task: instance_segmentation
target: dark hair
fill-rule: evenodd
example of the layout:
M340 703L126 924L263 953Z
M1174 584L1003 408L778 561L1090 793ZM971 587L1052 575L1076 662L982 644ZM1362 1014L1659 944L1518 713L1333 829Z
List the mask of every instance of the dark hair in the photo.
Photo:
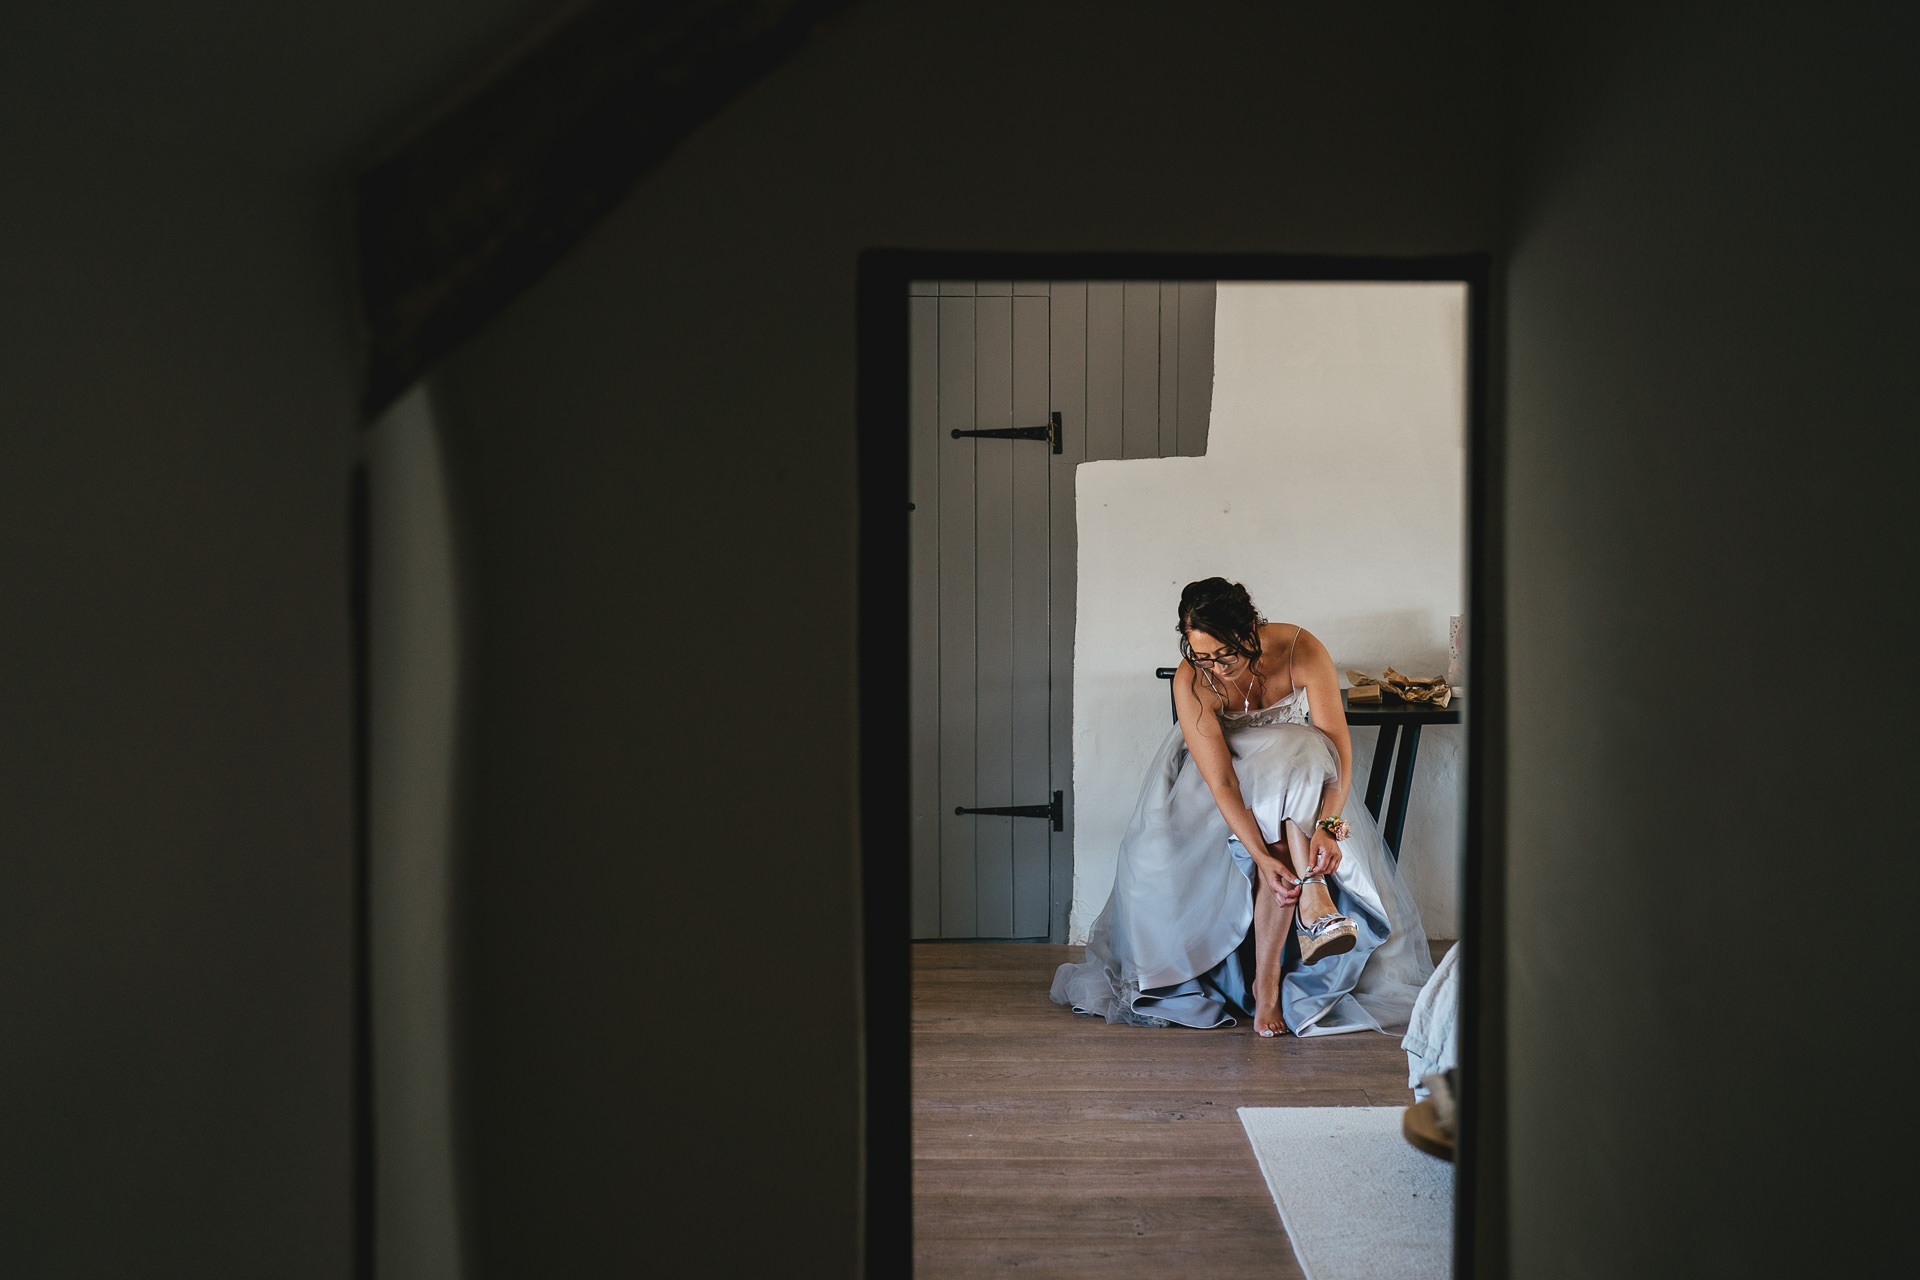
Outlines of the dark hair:
M1251 661L1257 660L1261 652L1259 629L1263 622L1244 585L1218 577L1211 577L1190 583L1182 590L1176 627L1184 643L1188 631L1200 630Z

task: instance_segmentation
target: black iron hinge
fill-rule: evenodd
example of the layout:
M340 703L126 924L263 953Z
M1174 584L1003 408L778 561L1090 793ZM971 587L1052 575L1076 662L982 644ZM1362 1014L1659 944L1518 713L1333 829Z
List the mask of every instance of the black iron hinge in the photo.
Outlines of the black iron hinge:
M973 815L1021 817L1050 819L1053 831L1062 831L1064 820L1063 791L1057 790L1052 793L1052 802L1047 805L975 808L955 807L955 816Z
M1050 443L1052 452L1060 455L1063 451L1061 432L1061 413L1055 412L1050 415L1048 424L1043 426L1015 428L970 430L953 429L950 436L955 439L966 437L1004 439L1031 439Z

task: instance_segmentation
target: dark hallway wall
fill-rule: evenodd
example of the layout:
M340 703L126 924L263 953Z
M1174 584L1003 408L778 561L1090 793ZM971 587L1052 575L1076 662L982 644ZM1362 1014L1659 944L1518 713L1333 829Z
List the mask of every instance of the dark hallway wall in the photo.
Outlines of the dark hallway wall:
M1920 277L1911 243L1920 215L1911 152L1916 25L1907 6L1661 5L1630 11L1562 6L1527 16L1519 49L1520 182L1508 269L1511 823L1509 878L1513 1275L1574 1277L1913 1274L1920 1255L1901 1221L1902 1168L1915 1134L1903 1112L1910 1066L1898 1043L1915 1014L1908 920L1916 886L1906 802L1914 753L1903 720L1874 711L1860 684L1912 650L1904 605L1916 562L1914 356L1920 348Z
M38 1277L343 1277L350 1269L349 968L350 793L346 514L359 376L346 179L357 157L506 45L548 6L524 0L253 5L204 0L165 5L22 0L0 22L0 427L0 585L0 1025L0 1273Z
M677 152L581 250L448 364L435 383L470 531L475 650L466 1066L474 1230L481 1275L684 1273L846 1275L853 1263L858 1129L854 766L855 268L866 247L1427 253L1487 248L1496 234L1491 36L1485 11L1394 5L1351 16L1121 2L1088 10L1016 3L868 3Z

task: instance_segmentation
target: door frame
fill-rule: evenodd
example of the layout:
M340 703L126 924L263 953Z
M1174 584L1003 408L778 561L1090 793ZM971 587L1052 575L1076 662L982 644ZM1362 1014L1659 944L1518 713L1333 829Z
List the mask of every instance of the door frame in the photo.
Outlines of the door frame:
M1467 548L1468 686L1473 690L1466 747L1468 784L1461 877L1460 1130L1456 1150L1454 1276L1502 1273L1506 1198L1504 839L1505 782L1503 441L1492 395L1496 338L1491 256L1483 253L1402 257L1264 254L997 253L870 249L859 257L857 315L859 541L857 626L863 1066L862 1245L864 1275L912 1274L909 863L902 840L909 819L908 712L908 564L909 283L929 279L1462 282L1467 288Z

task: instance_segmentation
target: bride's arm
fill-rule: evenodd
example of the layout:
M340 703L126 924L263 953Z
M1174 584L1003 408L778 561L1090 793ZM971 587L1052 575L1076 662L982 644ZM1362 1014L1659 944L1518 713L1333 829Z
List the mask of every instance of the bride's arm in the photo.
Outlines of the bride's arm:
M1255 818L1243 798L1230 751L1216 717L1218 701L1210 692L1197 689L1192 665L1183 661L1173 680L1178 721L1189 753L1235 837L1252 857L1266 884L1285 905L1297 898L1291 868L1270 852Z
M1338 757L1338 775L1325 786L1315 820L1341 816L1349 796L1353 771L1353 753L1349 727L1346 722L1337 673L1328 649L1316 638L1302 629L1297 642L1294 656L1296 676L1307 691L1312 723L1332 741ZM1330 872L1337 870L1343 857L1337 842L1325 829L1316 826L1311 834L1310 863L1315 871Z

